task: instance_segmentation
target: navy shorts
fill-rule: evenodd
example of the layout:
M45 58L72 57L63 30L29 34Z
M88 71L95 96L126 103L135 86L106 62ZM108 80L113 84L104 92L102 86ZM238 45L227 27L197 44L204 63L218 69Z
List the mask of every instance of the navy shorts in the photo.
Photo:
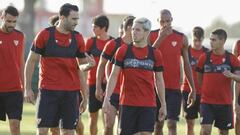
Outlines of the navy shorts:
M200 113L200 96L198 93L196 96L196 100L193 106L189 108L187 108L188 104L187 103L189 92L187 92L183 91L182 93L183 101L184 117L188 120L194 119L198 118L198 113Z
M113 93L110 98L110 102L112 106L113 105L118 111L119 109L119 94Z
M120 135L132 135L138 132L153 132L154 130L154 125L156 117L156 107L141 107L131 106L127 106L123 105L125 106L120 106Z
M90 113L92 113L96 112L100 109L102 108L102 102L97 99L95 95L96 87L96 85L90 85L89 88L89 104L88 109ZM103 84L102 87L105 92L106 84Z
M233 110L232 105L221 105L209 104L201 103L200 107L201 119L201 124L213 124L214 121L214 126L222 130L226 130L234 128L233 127Z
M15 119L20 120L22 119L23 103L23 93L20 91L16 91L18 92L0 92L0 120L5 121L6 121L6 113L8 117L8 119Z
M39 92L37 103L37 126L38 128L45 127L58 127L65 129L75 129L78 121L78 112L79 108L78 104L79 90L73 91L66 91L48 90L41 89Z
M179 121L179 118L181 107L182 98L181 91L179 90L166 89L165 92L165 97L167 109L167 115L166 119L174 120ZM157 116L158 116L159 112L159 110L161 106L160 102L157 96L156 95L157 99ZM156 116L156 121L158 121L158 117L157 118Z

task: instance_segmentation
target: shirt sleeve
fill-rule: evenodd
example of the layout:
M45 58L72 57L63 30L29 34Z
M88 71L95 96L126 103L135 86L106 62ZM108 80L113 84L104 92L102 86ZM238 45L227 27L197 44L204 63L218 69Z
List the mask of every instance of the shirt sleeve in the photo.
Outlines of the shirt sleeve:
M164 64L162 56L161 51L157 49L154 49L154 52L155 62L153 70L156 72L161 72L164 70L163 66L164 68Z
M230 58L232 67L233 68L231 72L240 71L240 62L236 56L232 55L231 56Z
M206 54L205 53L203 54L199 57L198 63L196 69L197 72L203 73L204 71L204 66L206 59Z
M111 40L107 42L106 45L103 50L102 54L101 54L103 58L104 58L111 61L113 57L114 53L115 45L115 40Z
M89 54L91 54L91 48L93 43L93 39L92 38L88 38L86 42L85 51L86 52Z
M84 58L85 56L84 51L85 53L85 45L84 40L81 34L77 34L76 37L78 45L78 50L76 56L79 58Z
M123 67L123 62L127 49L127 47L125 46L121 46L116 52L116 53L113 60L112 59L112 63L118 66Z
M49 32L46 30L42 30L42 31L38 33L34 40L32 44L31 51L32 51L39 54L43 54L45 49L44 49L49 37Z

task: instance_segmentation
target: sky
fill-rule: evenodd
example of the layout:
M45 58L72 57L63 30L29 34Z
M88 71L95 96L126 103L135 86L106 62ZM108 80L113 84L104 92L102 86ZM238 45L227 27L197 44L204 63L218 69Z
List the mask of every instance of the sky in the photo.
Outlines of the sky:
M184 32L190 31L194 26L200 26L204 27L209 26L214 19L219 17L225 20L228 24L232 24L236 22L240 21L239 6L239 0L226 0L228 1L222 0L104 0L104 10L106 13L127 14L131 14L138 17L146 17L152 21L152 29L158 28L157 18L161 9L168 9L172 12L173 18L173 26L180 29ZM47 9L53 11L57 12L59 8L62 4L66 2L66 0L45 0L47 3ZM10 3L13 3L20 11L23 7L23 0L1 0L0 10L6 6ZM67 2L79 5L81 1L77 0L68 0Z

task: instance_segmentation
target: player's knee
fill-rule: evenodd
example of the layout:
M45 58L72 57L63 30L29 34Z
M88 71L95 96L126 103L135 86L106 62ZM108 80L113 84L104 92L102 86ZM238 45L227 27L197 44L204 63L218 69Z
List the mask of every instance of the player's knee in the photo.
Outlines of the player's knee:
M37 133L37 135L47 135L48 131L48 128L38 128Z
M192 120L187 120L187 123L188 129L193 129L194 127L194 123L196 123Z
M176 129L176 121L172 120L168 120L168 124L167 124L169 129Z
M164 125L164 121L159 122L161 121L156 121L155 124L155 129L162 129Z
M20 129L20 121L18 120L9 120L10 124L10 127L12 131L16 131Z

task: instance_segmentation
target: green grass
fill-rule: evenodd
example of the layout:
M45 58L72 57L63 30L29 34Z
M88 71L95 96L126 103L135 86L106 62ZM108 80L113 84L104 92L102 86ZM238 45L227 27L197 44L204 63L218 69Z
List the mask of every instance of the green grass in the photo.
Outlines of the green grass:
M23 117L21 124L21 134L24 135L35 135L36 130L35 119L35 106L34 106L30 104L24 104ZM10 135L9 130L8 122L6 122L0 121L0 135ZM88 115L87 110L83 115L82 119L85 127L84 134L85 135L89 135L89 128ZM177 129L178 135L185 135L185 128L186 128L184 119L181 118L179 122L178 123L178 131ZM103 125L101 121L99 121L98 124L98 130L99 130L98 134L100 135L104 134L102 133ZM196 120L196 126L195 131L196 135L198 135L200 130L200 127L199 120ZM212 135L217 135L218 133L216 128L213 128ZM167 135L167 128L168 127L164 126L164 134ZM232 131L231 129L229 135L234 135L233 129Z

